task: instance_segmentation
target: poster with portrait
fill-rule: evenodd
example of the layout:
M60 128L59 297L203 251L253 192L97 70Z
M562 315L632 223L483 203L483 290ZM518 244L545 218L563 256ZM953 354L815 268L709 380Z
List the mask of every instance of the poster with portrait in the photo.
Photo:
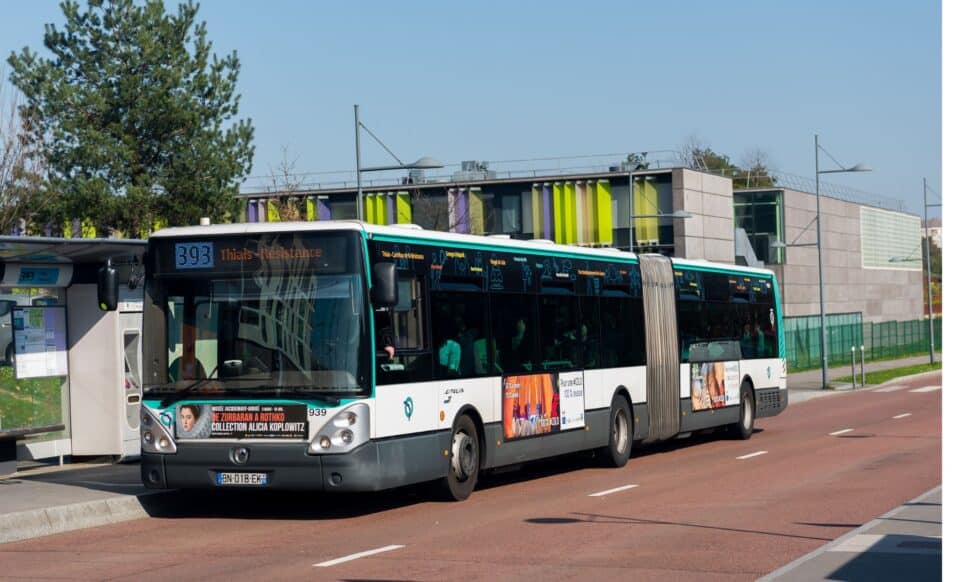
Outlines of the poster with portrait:
M739 395L740 378L739 361L716 361L714 362L705 362L691 363L691 404L693 412L740 404Z
M176 432L177 437L183 439L225 438L235 439L260 438L305 440L307 436L307 413L305 405L223 404L212 405L190 404L182 404L177 407Z

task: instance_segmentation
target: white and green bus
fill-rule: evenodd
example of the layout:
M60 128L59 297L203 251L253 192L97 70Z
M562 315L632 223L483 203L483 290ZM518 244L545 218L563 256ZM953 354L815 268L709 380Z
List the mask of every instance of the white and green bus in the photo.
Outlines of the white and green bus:
M600 249L346 222L268 223L170 228L152 235L145 258L142 437L141 471L144 485L155 488L251 487L334 491L372 491L435 480L452 499L467 499L484 470L577 451L597 449L612 467L627 464L634 443L651 443L722 426L738 438L750 438L755 418L779 414L787 405L785 355L777 285L772 271ZM109 265L100 273L101 308L111 309L117 278Z

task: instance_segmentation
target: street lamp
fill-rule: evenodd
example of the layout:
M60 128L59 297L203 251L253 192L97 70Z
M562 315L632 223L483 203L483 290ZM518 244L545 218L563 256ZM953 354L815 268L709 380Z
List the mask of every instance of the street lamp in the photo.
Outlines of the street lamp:
M354 104L355 120L356 173L357 187L357 215L359 222L364 220L361 174L365 172L371 172L397 170L430 169L442 168L443 164L431 157L425 156L410 164L405 164L359 120L359 106ZM396 165L368 167L361 167L360 144L360 127L366 131L397 161Z
M929 351L931 365L935 363L934 329L933 318L933 303L931 269L931 259L929 230L928 222L929 222L927 210L931 207L941 207L943 204L927 204L927 189L926 179L924 176L923 181L924 222L924 235L926 255L927 302L928 308Z
M815 173L816 207L817 241L816 241L818 261L821 345L822 388L826 389L828 385L828 364L825 315L825 300L823 266L823 250L821 228L820 193L820 174L863 172L868 172L872 169L860 163L850 167L831 170L820 170L819 163L819 152L823 149L819 144L819 136L815 133ZM837 166L841 166L829 153L823 150L834 162Z

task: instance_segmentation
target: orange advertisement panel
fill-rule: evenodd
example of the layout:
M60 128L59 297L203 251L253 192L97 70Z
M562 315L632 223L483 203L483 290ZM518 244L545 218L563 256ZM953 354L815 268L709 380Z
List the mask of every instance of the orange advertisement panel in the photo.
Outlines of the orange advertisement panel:
M739 391L740 375L738 362L730 362L716 361L716 362L691 363L691 404L693 412L739 404Z
M503 381L503 427L505 440L548 434L561 431L560 408L560 396L555 375L551 373L517 376L504 376Z

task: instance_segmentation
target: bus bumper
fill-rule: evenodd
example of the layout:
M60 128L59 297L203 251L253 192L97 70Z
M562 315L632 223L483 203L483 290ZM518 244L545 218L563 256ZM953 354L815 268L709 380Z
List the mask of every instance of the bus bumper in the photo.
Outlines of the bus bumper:
M756 418L775 416L779 414L787 407L788 401L788 390L775 388L765 389L757 390L755 394L756 398Z
M368 442L345 454L327 455L307 455L306 443L180 443L176 454L142 453L141 458L141 477L145 487L171 489L232 488L253 488L287 490L358 491L375 491L435 479L445 475L449 466L449 459L443 453L450 443L450 433L446 431L410 437ZM266 485L219 486L217 476L221 473L266 473ZM231 462L231 451L241 447L249 450L248 461L241 466Z

